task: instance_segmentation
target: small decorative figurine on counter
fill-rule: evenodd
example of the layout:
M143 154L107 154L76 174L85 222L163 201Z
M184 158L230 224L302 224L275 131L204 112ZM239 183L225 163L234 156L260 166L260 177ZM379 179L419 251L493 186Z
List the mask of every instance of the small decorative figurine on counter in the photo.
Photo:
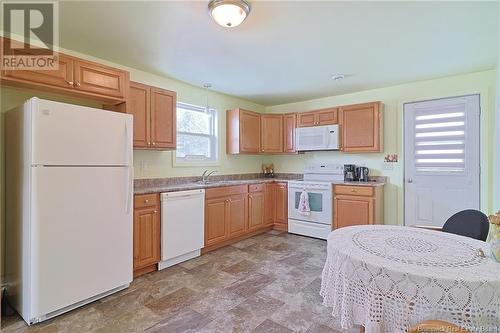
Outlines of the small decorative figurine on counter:
M274 165L272 164L262 164L262 170L265 178L273 178L275 177L274 170Z

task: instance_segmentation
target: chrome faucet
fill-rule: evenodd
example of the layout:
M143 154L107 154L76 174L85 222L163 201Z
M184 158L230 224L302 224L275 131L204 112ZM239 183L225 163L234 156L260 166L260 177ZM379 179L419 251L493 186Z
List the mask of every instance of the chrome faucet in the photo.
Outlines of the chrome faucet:
M212 174L217 172L218 171L214 170L210 172L207 171L209 170L205 170L202 175L201 177L201 179L202 177L201 182L204 183L208 182L208 179Z

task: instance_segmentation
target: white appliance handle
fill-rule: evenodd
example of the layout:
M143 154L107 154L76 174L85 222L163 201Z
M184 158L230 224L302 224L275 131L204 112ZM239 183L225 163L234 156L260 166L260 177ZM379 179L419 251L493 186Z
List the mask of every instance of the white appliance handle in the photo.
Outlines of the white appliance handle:
M126 185L126 196L125 207L125 211L127 215L131 213L131 207L133 192L132 194L133 182L133 167L131 166L127 166L126 175Z
M127 120L125 120L125 160L127 165L130 166L131 166L132 163L130 153L131 149L130 144L131 139L130 134L129 124Z

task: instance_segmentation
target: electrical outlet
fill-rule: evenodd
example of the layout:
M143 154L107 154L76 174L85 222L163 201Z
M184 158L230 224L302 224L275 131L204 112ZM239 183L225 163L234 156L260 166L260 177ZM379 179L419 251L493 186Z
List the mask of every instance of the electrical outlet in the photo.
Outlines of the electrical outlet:
M382 164L382 170L387 170L389 171L394 170L394 164L396 163L389 163L385 162L383 163Z

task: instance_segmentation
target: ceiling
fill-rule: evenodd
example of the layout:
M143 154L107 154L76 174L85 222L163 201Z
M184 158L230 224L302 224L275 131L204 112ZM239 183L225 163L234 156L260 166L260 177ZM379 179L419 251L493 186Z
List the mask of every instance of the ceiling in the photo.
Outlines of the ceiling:
M265 105L273 105L364 90L407 82L494 68L498 60L500 11L498 2L398 2L260 1L252 0L252 12L243 24L233 29L226 29L215 24L207 13L207 1L113 1L69 1L60 3L60 43L62 47L88 54L117 63L201 86L207 82L212 84L213 90L240 97ZM343 80L333 81L330 76L336 73L352 74Z

